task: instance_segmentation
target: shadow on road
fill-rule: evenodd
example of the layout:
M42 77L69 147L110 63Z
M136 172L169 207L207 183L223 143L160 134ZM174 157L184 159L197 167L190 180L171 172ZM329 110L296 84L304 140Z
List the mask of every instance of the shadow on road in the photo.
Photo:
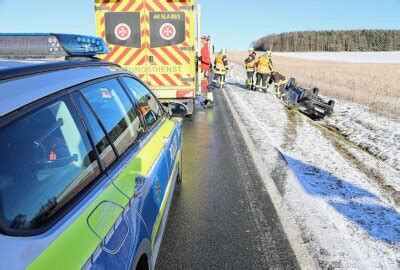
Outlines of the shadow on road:
M226 82L227 85L229 85L244 89L244 90L248 90L244 84L238 83Z

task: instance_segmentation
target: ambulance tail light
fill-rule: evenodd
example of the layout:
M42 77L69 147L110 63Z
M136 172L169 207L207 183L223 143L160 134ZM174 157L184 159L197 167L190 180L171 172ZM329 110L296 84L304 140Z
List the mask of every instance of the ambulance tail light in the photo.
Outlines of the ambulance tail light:
M176 98L194 98L194 94L193 91L177 91L176 94Z
M108 49L103 39L96 37L85 36L81 35L61 34L19 34L0 34L0 57L5 58L50 58L72 56L79 57L89 57L101 54L108 54Z

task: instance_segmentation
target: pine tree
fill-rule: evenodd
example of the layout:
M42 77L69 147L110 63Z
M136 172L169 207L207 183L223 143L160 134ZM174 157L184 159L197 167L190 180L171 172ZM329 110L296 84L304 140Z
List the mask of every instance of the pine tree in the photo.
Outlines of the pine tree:
M275 51L282 51L293 52L297 51L301 52L312 51L387 51L400 50L400 30L348 30L346 31L305 31L275 34L263 37L252 43L256 50L266 50L271 49Z

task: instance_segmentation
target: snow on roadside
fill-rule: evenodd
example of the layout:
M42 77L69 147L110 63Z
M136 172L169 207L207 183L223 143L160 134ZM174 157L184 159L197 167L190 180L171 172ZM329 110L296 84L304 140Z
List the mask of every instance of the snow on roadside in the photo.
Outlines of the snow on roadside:
M334 127L336 129L349 140L377 157L378 157L394 168L400 171L400 119L385 117L378 115L366 107L355 103L338 101L335 108L335 114L331 117L327 118L322 122L326 125Z
M289 111L273 95L247 91L243 90L245 76L243 68L233 64L228 79L227 92L244 123L254 143L259 150L265 164L271 170L271 175L281 191L287 205L303 232L303 241L307 243L311 252L321 267L391 268L396 269L400 261L400 216L395 202L392 198L393 191L399 191L400 172L329 131L319 126L304 116L294 111ZM285 159L291 170L289 174L279 166L280 161L274 158L270 151L271 145L277 149Z

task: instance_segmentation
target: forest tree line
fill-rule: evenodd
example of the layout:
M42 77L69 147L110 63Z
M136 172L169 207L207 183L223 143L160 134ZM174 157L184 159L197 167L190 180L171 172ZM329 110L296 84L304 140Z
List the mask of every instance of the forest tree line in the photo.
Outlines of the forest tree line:
M293 32L278 34L274 34L263 37L258 40L253 42L253 47L257 50L269 50L287 52L299 52L322 51L328 51L332 52L341 51L400 51L400 30L348 30L346 31L309 31Z

